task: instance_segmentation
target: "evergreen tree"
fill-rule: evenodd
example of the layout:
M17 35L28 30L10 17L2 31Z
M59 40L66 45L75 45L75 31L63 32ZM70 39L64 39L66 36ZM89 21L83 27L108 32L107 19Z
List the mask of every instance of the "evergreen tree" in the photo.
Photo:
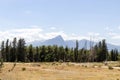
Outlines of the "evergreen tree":
M12 43L13 49L14 61L17 61L17 40L18 39L14 38Z
M45 61L46 49L47 48L43 45L41 48L40 57L40 61L43 62Z
M114 61L115 60L114 57L115 57L114 54L114 50L112 49L110 53L111 55L111 60Z
M74 50L74 59L76 63L78 60L78 50L79 44L77 39L76 41L76 46Z
M54 57L53 50L52 46L47 46L46 57L45 56L45 61L49 62L53 62L54 61Z
M69 55L69 59L71 62L75 61L74 58L74 49L72 48L71 47Z
M35 61L34 60L33 50L32 43L29 47L29 53L28 57L30 61L31 62Z
M65 51L63 46L60 46L59 49L59 54L58 52L59 56L59 61L62 60L60 61L65 61Z
M25 40L23 39L19 39L17 47L17 51L19 53L17 55L18 61L25 62L26 56L25 44Z
M101 40L98 44L98 48L97 46L98 49L96 49L97 53L97 59L95 59L99 62L106 61L107 60L109 55L108 54L107 46L105 40L102 40L102 43Z
M105 40L106 39L102 40L102 52L101 57L102 55L102 61L104 61L108 59L108 51L107 46Z
M9 56L10 56L9 47L9 39L7 39L6 44L5 52L6 54L6 61L9 62L10 61Z
M35 62L38 62L39 60L39 49L37 45L36 50L36 55L35 53L34 58Z
M2 60L5 61L6 61L6 56L5 52L4 41L2 41L1 48L1 55L2 53L1 57L2 55Z
M0 71L3 65L3 54L5 53L2 52L3 46L2 47L3 43L4 42L2 42L0 54Z
M118 50L116 49L113 50L112 48L111 53L111 60L113 61L117 61L118 59Z
M11 42L9 46L10 50L10 61L13 62L17 62L17 40L18 39L14 38L11 45Z
M65 61L70 61L69 58L69 49L67 45L65 48Z
M54 52L53 53L54 57L54 61L59 61L59 52L58 54L59 50L57 45L52 46L54 47Z
M117 49L115 49L116 58L116 62L118 59L119 53Z

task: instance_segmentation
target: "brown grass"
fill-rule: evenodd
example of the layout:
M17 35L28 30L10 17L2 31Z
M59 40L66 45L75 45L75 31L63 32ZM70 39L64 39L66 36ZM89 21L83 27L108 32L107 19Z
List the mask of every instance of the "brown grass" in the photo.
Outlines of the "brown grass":
M3 80L120 80L120 70L116 69L110 70L108 68L96 67L92 67L94 64L95 66L98 65L99 67L99 64L93 63L88 64L86 63L82 63L78 64L74 63L53 63L55 64L51 63L17 63L13 71L8 71L13 67L14 63L5 63L3 69L2 67L2 72L0 74L0 79ZM25 70L24 71L21 69L25 68ZM100 64L101 66L101 63Z

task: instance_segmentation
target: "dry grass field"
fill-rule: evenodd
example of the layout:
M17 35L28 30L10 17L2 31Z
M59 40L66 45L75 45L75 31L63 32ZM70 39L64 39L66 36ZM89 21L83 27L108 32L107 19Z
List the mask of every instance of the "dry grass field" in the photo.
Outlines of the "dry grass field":
M11 70L13 67L14 63L4 63L4 65L0 73L0 80L120 80L120 71L119 67L114 67L113 69L109 69L108 66L104 66L104 64L100 63L58 63L55 62L51 63L17 63L13 70L11 72ZM118 63L114 64L111 63L110 66L112 65L116 66L117 64Z

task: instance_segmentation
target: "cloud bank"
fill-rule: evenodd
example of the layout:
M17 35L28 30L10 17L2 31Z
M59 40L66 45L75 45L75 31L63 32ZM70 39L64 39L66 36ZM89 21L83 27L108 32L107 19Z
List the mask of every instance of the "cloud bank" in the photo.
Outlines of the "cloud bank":
M63 31L51 31L47 32L47 31L39 27L30 27L32 28L28 28L14 29L2 31L0 31L0 36L1 42L3 40L7 40L8 39L12 41L14 37L19 38L17 39L22 38L23 38L27 41L25 42L39 41L43 41L49 39L50 39L59 35L61 35L62 36L64 40L77 40L86 39L90 40L90 36L94 36L94 38L92 37L94 40L95 41L100 40L103 38L99 36L101 35L98 33L91 32L86 35L86 36L74 34L75 33L68 34L70 35L67 34ZM50 30L53 29L57 29L55 27L51 27ZM98 38L95 38L96 37Z
M108 43L111 43L116 45L120 45L120 34L119 30L120 32L120 27L117 28L117 31L115 28L113 29L109 27L106 27L104 31L102 32L104 33L93 32L89 32L83 35L76 34L74 33L70 33L68 34L61 30L59 30L55 27L51 27L46 29L42 28L39 26L33 25L35 26L32 26L28 28L21 28L17 29L3 30L5 31L0 30L0 42L4 40L4 41L8 39L11 41L12 41L15 36L17 39L22 38L24 38L27 44L27 42L39 41L42 41L50 39L55 37L59 35L61 35L62 36L64 40L78 40L85 39L89 40L96 41L96 42L102 40L102 39L106 39Z

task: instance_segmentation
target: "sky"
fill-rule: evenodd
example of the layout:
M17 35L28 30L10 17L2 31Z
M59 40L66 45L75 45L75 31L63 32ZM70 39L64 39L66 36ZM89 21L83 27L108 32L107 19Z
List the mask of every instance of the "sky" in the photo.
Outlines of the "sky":
M91 39L94 41L98 41L104 39L109 43L115 44L116 45L120 45L120 0L0 0L0 40L4 40L8 39L12 40L14 37L23 38L28 42L39 40L43 41L44 40L50 39L58 35L61 35L64 39L65 40L72 40Z

